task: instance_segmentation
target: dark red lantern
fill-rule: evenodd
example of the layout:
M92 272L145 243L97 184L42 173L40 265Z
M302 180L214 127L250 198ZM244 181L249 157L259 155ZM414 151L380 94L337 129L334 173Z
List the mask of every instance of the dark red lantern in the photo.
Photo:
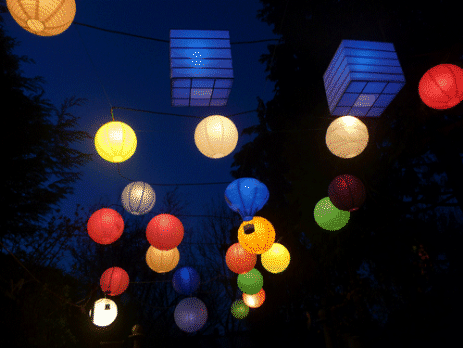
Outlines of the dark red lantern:
M463 69L453 64L440 64L430 69L424 74L419 83L419 95L423 102L428 106L435 109L448 109L460 103L463 99Z
M93 213L89 219L87 225L87 230L89 235L91 239L100 244L110 244L117 240L121 236L123 232L124 226L124 222L122 216L116 211L112 209L108 208L102 208Z
M362 182L357 177L348 174L344 174L336 177L330 184L328 188L328 195L330 200L335 207L341 210L347 211L351 212L359 209L359 208L364 202L366 198L366 193L365 188Z
M127 288L129 284L129 277L126 271L119 267L113 267L106 270L102 275L100 279L100 284L102 291L112 296L116 296L122 294Z
M249 252L242 247L239 243L235 243L229 247L226 253L225 257L227 265L232 272L240 274L246 273L253 269L256 263L257 259L257 255Z
M148 224L146 230L146 235L147 239L152 246L160 250L170 250L178 246L181 242L183 238L184 234L184 229L183 225L179 219L172 215L168 214L160 214L151 219L151 220Z

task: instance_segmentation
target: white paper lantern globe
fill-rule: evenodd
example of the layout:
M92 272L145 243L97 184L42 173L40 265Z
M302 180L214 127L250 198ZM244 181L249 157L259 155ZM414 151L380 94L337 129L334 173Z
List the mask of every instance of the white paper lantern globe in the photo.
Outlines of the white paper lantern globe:
M154 207L155 201L155 193L151 186L148 184L140 181L136 181L129 184L125 187L122 193L121 198L122 203L124 208L130 213L134 215L142 215L148 213Z
M232 120L220 115L212 115L202 120L197 126L195 130L194 137L195 143L200 152L204 155L210 158L216 159L224 157L230 154L236 147L238 139L238 131Z
M93 310L93 323L98 326L103 327L107 326L114 322L117 316L118 311L117 310L117 306L114 301L106 298L98 299L94 304L94 308L89 311L90 318Z
M339 157L347 159L352 158L360 154L366 147L369 139L368 130L365 124L357 118L350 116L343 116L334 120L327 129L326 138L326 144L331 153Z
M65 31L72 23L74 19L76 11L76 5L75 0L6 0L7 7L14 20L24 29L34 34L41 36L55 36Z

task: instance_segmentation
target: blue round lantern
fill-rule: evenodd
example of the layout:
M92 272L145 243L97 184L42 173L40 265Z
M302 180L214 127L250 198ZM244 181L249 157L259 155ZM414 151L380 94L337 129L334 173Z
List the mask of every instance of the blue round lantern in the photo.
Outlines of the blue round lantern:
M182 330L186 332L191 333L200 330L204 325L207 319L208 314L206 306L204 302L194 297L190 297L184 299L179 302L175 309L174 314L174 319L178 327Z
M225 191L225 199L229 207L234 211L239 213L244 221L250 221L258 210L259 211L266 203L269 197L269 192L267 187L263 183L256 179L252 178L241 178L235 180L229 184Z
M174 275L172 280L174 289L179 293L185 295L190 295L198 289L200 283L200 279L199 275L195 269L191 267L182 267L176 271Z

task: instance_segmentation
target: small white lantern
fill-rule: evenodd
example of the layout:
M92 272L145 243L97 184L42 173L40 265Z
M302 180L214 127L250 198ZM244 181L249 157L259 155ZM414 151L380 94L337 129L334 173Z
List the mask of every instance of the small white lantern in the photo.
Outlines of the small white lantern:
M103 298L96 301L93 308L93 323L98 326L102 327L110 325L116 319L117 315L117 306L114 301L106 298ZM90 310L89 315L92 316L92 310Z
M235 149L238 139L238 132L236 127L230 119L220 115L212 115L202 120L197 126L195 130L194 137L195 143L200 152L207 157L216 159L224 157L231 153Z
M345 159L352 158L358 155L366 148L368 141L368 130L365 124L357 118L350 116L344 116L338 118L331 123L327 130L326 137L326 142L327 146L332 153L337 156Z
M136 181L129 184L125 187L122 193L121 198L122 203L125 209L130 213L134 215L142 215L147 213L154 207L155 201L155 193L151 186L148 184L140 181Z

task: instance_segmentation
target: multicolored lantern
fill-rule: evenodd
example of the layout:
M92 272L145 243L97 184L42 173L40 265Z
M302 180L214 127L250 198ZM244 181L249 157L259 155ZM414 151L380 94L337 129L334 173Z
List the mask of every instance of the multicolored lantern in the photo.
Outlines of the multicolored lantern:
M367 146L369 137L366 125L357 118L350 116L344 116L338 118L331 123L327 130L326 137L326 144L331 153L342 158L352 158L360 154Z
M199 330L203 327L207 320L208 314L207 308L203 301L195 297L191 297L183 299L179 302L175 309L174 314L174 318L175 322L180 329L186 332L191 333Z
M190 295L197 290L200 284L200 279L199 275L195 269L191 267L182 267L176 271L174 275L172 280L174 289L180 294L186 295Z
M194 138L195 143L200 152L207 157L215 159L222 158L230 154L235 149L238 139L238 132L236 127L230 119L220 115L213 115L207 117L200 122L195 129Z
M181 242L183 238L184 234L184 229L183 225L180 220L176 217L172 215L168 214L159 214L151 219L147 226L146 231L146 236L149 243L154 247L160 250L170 250L178 246Z
M314 216L315 220L320 227L326 230L333 231L339 230L344 227L347 223L350 217L350 212L346 211L340 210L333 205L330 200L329 197L325 197L318 202L315 207L314 212Z
M175 268L179 264L180 255L178 249L174 248L166 251L157 249L152 246L151 245L148 249L146 256L146 261L149 267L154 271L158 273L164 273L169 272Z
M249 311L249 307L245 304L243 300L237 300L232 303L231 310L232 315L237 319L243 319L248 315Z
M360 179L352 175L344 174L336 177L330 184L328 188L328 195L331 202L338 209L351 212L358 210L359 208L364 202L366 198L366 191L364 186Z
M93 309L91 309L89 314L91 318L93 313L93 317L92 321L96 326L104 327L109 325L114 322L117 316L118 312L116 303L110 299L103 298L98 300L94 304Z
M435 109L448 109L457 105L463 100L463 69L453 64L440 64L430 69L424 74L419 83L419 95L423 102L428 106Z
M274 228L270 222L264 218L258 216L254 216L252 220L248 221L244 221L240 226L238 232L238 240L240 245L246 250L251 253L256 254L261 254L270 249L275 240L276 235Z
M248 272L253 269L256 263L257 259L257 255L249 252L240 245L240 243L235 243L229 247L226 253L225 257L226 263L228 267L232 272L240 274Z
M155 201L155 192L149 184L139 181L128 184L125 188L122 193L121 198L122 204L126 210L130 213L134 215L142 215L147 213L154 207Z
M100 244L110 244L114 242L119 239L123 232L124 228L124 222L122 216L116 211L112 209L108 208L102 208L93 213L89 219L87 225L87 230L89 235L91 239Z
M265 184L254 178L241 178L235 180L229 184L225 191L225 199L228 206L234 211L239 213L244 221L248 221L252 219L256 212L260 210L267 203L269 196L269 191Z
M263 275L255 268L250 271L246 273L240 274L238 275L237 282L238 286L241 290L243 292L251 295L256 294L262 289L263 285Z
M289 252L286 247L279 243L274 243L270 249L261 255L261 262L263 267L268 271L272 273L279 273L285 270L288 266L290 262L290 256Z
M130 158L135 152L137 144L137 139L135 133L132 128L123 122L112 121L103 125L97 132L95 136L95 146L98 153L102 158L110 162L115 163L123 162Z
M243 301L248 307L253 308L257 308L261 306L264 303L265 299L265 292L263 288L256 294L250 295L251 294L243 293L242 295Z
M129 276L125 270L119 267L113 267L106 270L102 275L100 279L100 284L102 291L112 296L116 296L122 294L127 288L129 284Z

